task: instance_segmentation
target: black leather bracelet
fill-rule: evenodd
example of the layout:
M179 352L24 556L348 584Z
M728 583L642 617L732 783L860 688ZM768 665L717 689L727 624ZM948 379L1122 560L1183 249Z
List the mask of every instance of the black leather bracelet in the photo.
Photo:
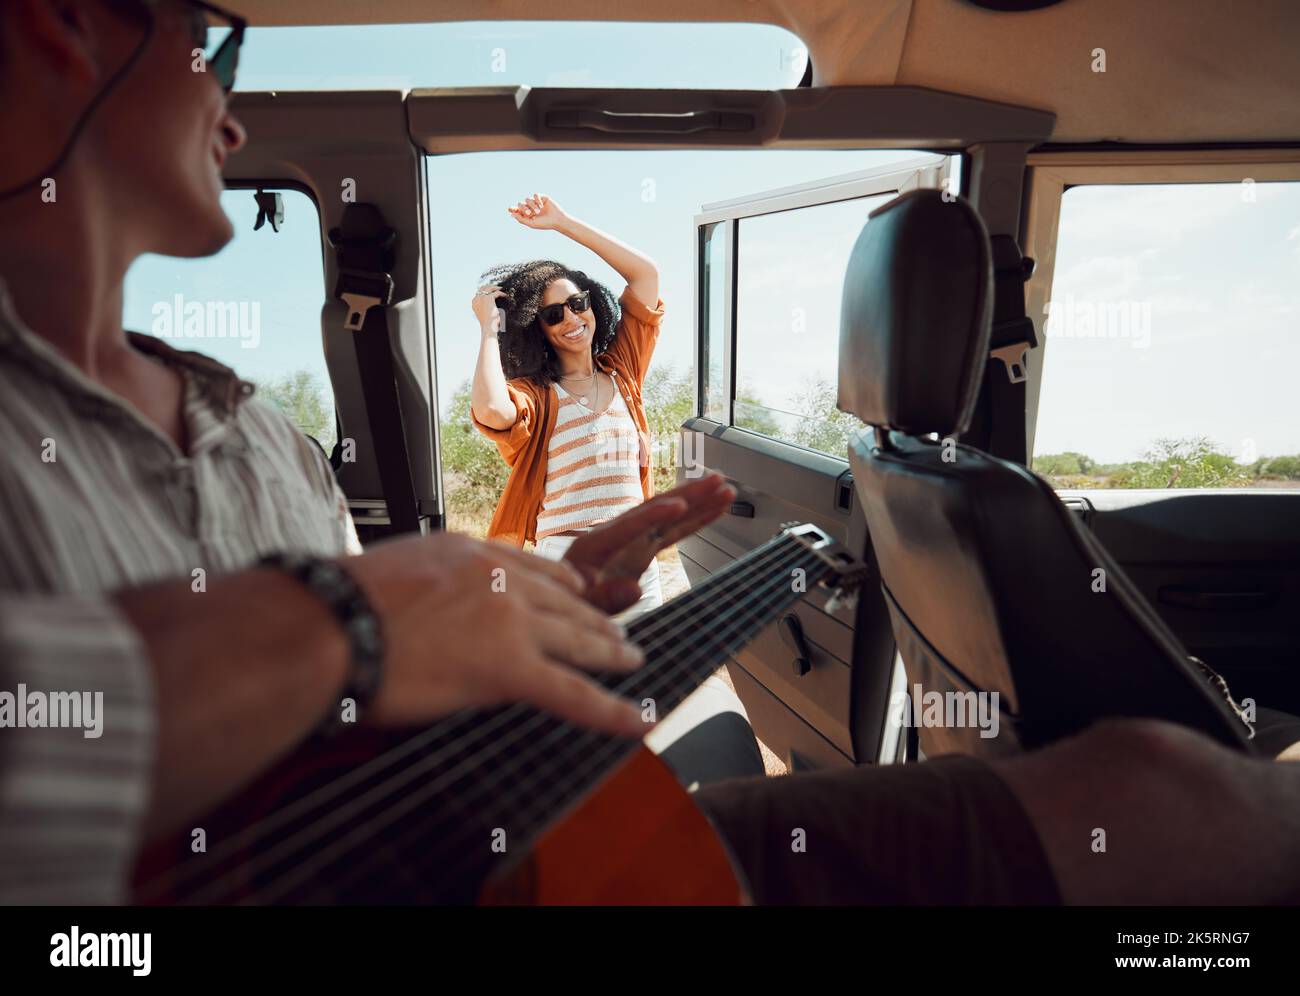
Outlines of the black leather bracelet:
M382 682L386 647L380 621L364 591L338 562L314 556L291 554L275 554L260 559L260 566L280 570L295 578L324 603L344 631L349 647L349 671L341 696L355 700L357 713L374 698ZM335 705L315 730L319 735L330 736L350 727L352 723L344 721L341 709Z

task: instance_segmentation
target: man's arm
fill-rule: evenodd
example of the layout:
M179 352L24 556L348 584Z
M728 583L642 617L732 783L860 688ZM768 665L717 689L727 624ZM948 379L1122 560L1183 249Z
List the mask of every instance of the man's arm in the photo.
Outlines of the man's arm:
M194 593L188 583L166 583L119 594L115 600L124 617L135 627L152 668L157 704L157 756L164 761L153 768L150 804L143 819L145 840L177 829L224 798L299 742L337 700L345 678L348 651L344 636L323 604L293 578L273 571L263 570L210 580L204 593Z
M358 720L379 725L404 726L428 722L463 708L524 700L583 726L626 735L645 733L637 710L577 670L627 671L641 664L641 652L626 642L620 628L580 596L585 581L575 568L508 547L451 534L390 540L342 562L366 594L380 619L387 648L383 685ZM339 704L349 657L345 639L329 610L295 580L274 571L256 570L209 580L204 593L193 593L187 580L117 594L116 605L136 629L151 664L157 700L159 760L144 826L147 840L176 829L221 801L285 754Z

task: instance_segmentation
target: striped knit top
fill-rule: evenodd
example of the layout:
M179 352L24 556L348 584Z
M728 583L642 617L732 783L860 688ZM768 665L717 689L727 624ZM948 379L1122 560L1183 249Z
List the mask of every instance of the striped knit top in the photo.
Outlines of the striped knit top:
M556 383L558 402L555 427L548 444L544 500L537 517L536 540L571 530L587 530L645 501L640 472L640 436L620 390L614 389L611 403L602 413L593 412Z

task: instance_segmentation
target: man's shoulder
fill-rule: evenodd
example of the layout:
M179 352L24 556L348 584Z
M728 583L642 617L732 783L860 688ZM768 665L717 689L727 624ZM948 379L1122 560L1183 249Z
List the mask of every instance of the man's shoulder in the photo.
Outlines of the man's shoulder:
M229 385L241 395L251 394L253 385L240 377L232 368L201 351L177 348L160 337L132 331L127 333L129 340L136 349L170 365L185 369L202 377L213 380L223 385Z

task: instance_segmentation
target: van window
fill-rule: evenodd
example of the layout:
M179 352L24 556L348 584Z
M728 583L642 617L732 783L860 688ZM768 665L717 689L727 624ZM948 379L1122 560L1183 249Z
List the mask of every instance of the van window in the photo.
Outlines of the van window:
M1296 371L1300 368L1300 183L1247 183L1081 186L1067 190L1062 199L1053 287L1044 317L1042 381L1032 466L1059 488L1157 488L1300 487L1300 423L1295 404Z
M503 86L743 89L780 89L797 87L808 69L808 51L796 35L773 24L625 22L490 21L478 22L326 26L252 27L246 33L236 84L239 90L336 90Z
M871 211L895 196L893 192L740 219L738 223L734 425L776 438L844 458L850 432L860 424L855 417L836 409L839 324L845 271L849 257Z
M235 238L217 255L191 260L151 255L143 257L129 270L125 284L124 320L128 329L165 338L174 347L203 353L226 365L257 386L256 396L281 408L300 429L330 452L336 437L335 406L323 352L320 314L325 295L319 215L314 201L304 193L291 189L280 190L284 210L278 233L269 222L254 231L258 211L253 190L231 189L222 194L222 207L235 226Z
M960 190L959 161L955 158L904 151L856 173L833 175L787 187L762 190L730 200L705 205L697 218L703 355L700 416L845 460L849 437L862 423L836 407L840 313L847 262L871 212L903 192L923 186Z

